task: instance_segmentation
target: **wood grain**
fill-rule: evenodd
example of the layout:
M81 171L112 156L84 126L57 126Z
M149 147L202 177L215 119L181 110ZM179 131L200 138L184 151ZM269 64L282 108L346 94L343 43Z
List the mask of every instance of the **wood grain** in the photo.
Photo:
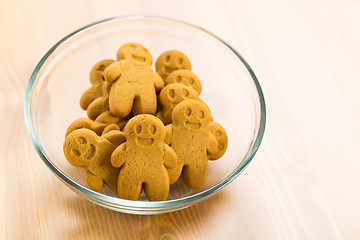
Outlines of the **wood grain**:
M196 1L184 0L175 7L166 1L95 1L67 1L24 0L14 1L0 0L0 112L1 116L0 167L0 239L360 239L360 174L360 94L360 2L353 0L337 1L333 0L251 1ZM173 213L154 216L138 216L119 213L102 208L84 200L71 191L51 173L39 158L28 137L25 127L23 113L23 104L25 89L30 75L43 54L62 37L85 24L107 17L134 13L160 15L179 19L202 26L226 40L246 58L255 72L263 88L266 100L268 116L266 133L259 151L250 165L233 183L208 200L193 207Z

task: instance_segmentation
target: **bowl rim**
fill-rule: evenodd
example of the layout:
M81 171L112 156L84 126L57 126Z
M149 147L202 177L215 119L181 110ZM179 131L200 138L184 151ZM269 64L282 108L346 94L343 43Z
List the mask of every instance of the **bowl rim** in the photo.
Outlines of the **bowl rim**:
M161 208L187 204L207 197L221 189L227 185L240 175L243 170L247 167L255 155L261 143L264 133L266 122L266 109L265 102L261 86L254 72L244 58L231 46L219 37L199 26L175 19L156 15L120 15L93 22L78 29L65 36L46 52L37 65L31 75L25 92L24 111L26 129L33 144L38 154L44 162L57 177L67 185L78 193L88 195L93 199L98 200L89 200L95 202L102 202L106 204L108 208L114 209L118 206L132 207L139 208L143 210ZM70 178L53 164L51 160L47 157L41 146L37 142L37 135L32 125L31 110L31 95L38 72L49 57L58 47L73 36L86 29L102 23L118 20L128 20L130 19L159 19L172 22L180 23L204 32L214 38L227 47L238 57L245 66L250 74L257 90L260 106L260 122L257 134L252 146L247 154L247 158L227 177L220 182L213 186L200 192L183 198L163 201L148 202L127 200L109 196L89 189L76 182Z

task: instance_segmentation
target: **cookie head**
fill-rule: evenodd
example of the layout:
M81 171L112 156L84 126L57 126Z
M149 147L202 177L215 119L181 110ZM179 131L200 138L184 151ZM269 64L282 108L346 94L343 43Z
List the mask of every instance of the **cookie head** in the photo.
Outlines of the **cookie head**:
M175 125L181 126L190 131L195 131L206 128L209 124L212 118L209 110L207 106L201 101L193 99L189 99L181 102L174 108L172 115L172 120Z
M145 148L157 145L157 143L163 142L165 135L165 128L161 120L156 117L152 115L146 114L141 114L131 118L124 128L124 132L128 141L135 144L141 148Z
M92 161L93 161L96 155L96 149L95 144L97 136L98 137L96 133L88 129L79 129L70 133L66 138L64 144L64 152L66 157L70 164L79 167L85 166Z
M123 45L118 49L117 56L117 60L119 61L123 59L129 59L134 62L138 64L147 65L151 66L152 62L153 61L152 56L148 50L142 45L138 43L134 42L130 42Z
M183 101L187 99L195 99L199 98L197 92L193 89L181 83L171 83L173 84L166 85L161 91L159 95L159 99L162 106L166 106L171 108L172 109L178 104Z
M191 70L191 64L189 58L183 53L179 51L175 50L171 50L163 53L159 56L156 62L156 70L163 79L166 79L167 76L174 71L180 69L184 69Z
M201 89L202 89L201 83L199 79L194 73L189 70L184 69L181 69L174 71L170 74L169 74L165 80L165 84L167 85L173 83L181 83L187 86L192 88L199 94L201 93Z
M106 67L115 62L115 61L110 59L106 59L101 61L100 61L94 65L90 72L90 82L93 84L101 84L103 81L104 83L104 78L103 73Z

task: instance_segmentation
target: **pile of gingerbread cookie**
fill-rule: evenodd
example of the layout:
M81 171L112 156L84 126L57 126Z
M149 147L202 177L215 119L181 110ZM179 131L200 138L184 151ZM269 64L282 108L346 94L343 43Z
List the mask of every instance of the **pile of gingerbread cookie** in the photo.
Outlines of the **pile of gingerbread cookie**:
M192 188L199 188L204 182L206 176L208 160L217 160L226 152L228 138L224 129L220 124L213 121L209 108L199 97L202 88L200 80L191 70L191 63L187 56L179 51L173 50L164 52L157 58L154 71L151 67L153 59L149 51L139 43L131 42L121 46L117 53L117 61L108 59L100 61L91 69L90 76L91 88L84 92L80 100L80 107L87 111L88 118L81 118L74 121L67 129L63 148L66 159L74 166L82 168L86 182L92 190L99 191L103 189L105 183L123 199L137 200L143 189L147 199L151 201L161 201L167 199L171 185L178 181L180 177L185 185Z

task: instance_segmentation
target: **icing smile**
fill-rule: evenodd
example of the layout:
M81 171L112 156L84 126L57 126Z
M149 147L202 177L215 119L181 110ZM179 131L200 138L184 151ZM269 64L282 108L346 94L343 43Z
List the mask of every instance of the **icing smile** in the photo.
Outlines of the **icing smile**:
M165 65L164 70L165 72L169 74L175 70L174 68L166 67Z
M153 138L144 138L138 137L137 140L138 143L144 146L151 146L153 144L154 140Z
M146 60L146 58L140 56L132 55L134 54L131 55L132 59L133 59L138 62L145 62Z
M186 120L185 125L188 127L194 129L198 129L202 126L201 125L200 123L191 123L187 121Z

